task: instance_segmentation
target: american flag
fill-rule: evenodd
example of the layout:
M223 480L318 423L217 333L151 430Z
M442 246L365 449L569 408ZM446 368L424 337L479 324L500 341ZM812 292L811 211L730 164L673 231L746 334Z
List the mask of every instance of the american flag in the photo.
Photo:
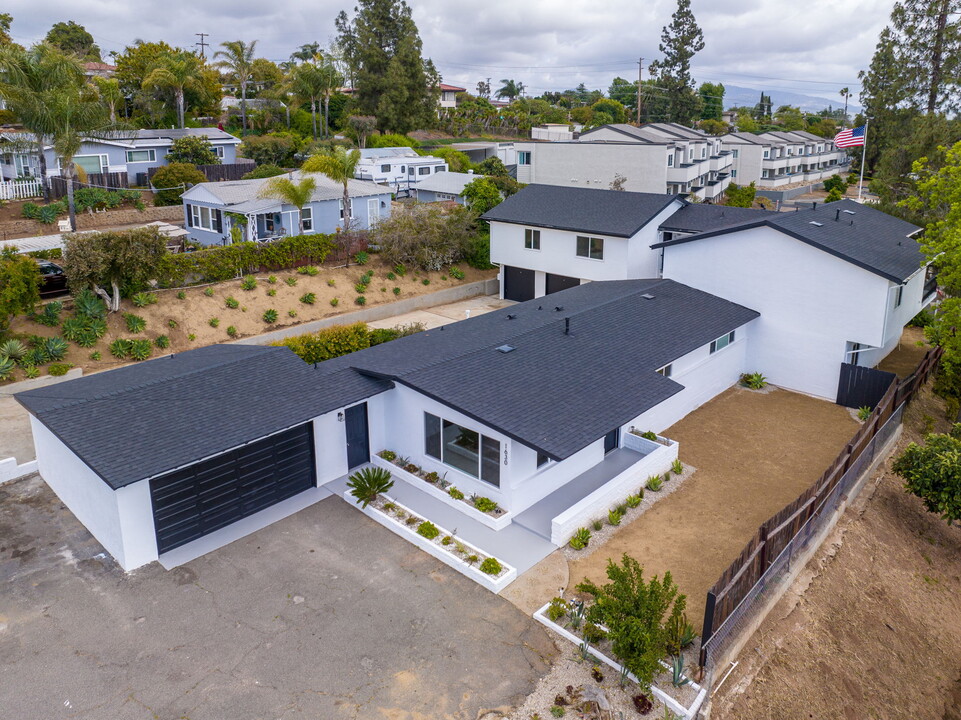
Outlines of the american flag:
M837 148L845 148L865 145L865 140L866 126L861 126L856 128L844 130L838 133L834 139L834 143Z

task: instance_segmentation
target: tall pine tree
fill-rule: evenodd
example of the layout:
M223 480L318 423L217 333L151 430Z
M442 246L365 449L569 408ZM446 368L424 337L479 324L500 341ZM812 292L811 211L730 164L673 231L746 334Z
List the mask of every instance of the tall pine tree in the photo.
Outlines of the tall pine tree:
M959 88L961 72L961 0L903 0L896 3L891 16L892 25L897 37L897 52L900 68L910 101L928 114L956 112L961 106Z
M380 131L402 133L429 126L435 121L440 78L431 60L422 58L422 43L409 6L402 0L360 0L353 20L342 11L337 19L338 41L355 82L355 94L360 114L377 116Z
M691 9L691 0L678 0L677 8L672 17L671 23L663 28L659 48L664 58L651 64L651 71L657 78L658 87L665 89L670 108L669 112L671 121L692 126L700 116L702 100L695 91L691 71L691 61L694 55L704 48L704 38Z

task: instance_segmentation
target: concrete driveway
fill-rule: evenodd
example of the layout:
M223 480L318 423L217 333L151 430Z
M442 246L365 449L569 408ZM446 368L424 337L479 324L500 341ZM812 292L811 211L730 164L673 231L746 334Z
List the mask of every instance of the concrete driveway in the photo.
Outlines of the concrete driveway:
M35 474L0 487L0 692L0 716L15 718L208 719L301 718L383 718L401 720L480 717L488 710L516 703L532 690L556 649L543 630L515 607L454 572L333 497L235 543L169 572L155 563L126 576Z

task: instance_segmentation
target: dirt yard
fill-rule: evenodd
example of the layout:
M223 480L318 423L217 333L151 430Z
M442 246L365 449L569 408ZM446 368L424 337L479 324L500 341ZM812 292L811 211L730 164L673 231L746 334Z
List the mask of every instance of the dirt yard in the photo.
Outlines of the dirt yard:
M737 666L713 700L712 720L768 720L772 718L916 719L959 720L961 710L961 526L951 527L925 509L919 500L903 491L899 478L890 472L890 461L869 484L795 584L743 649ZM920 441L922 428L933 420L937 431L947 430L943 402L926 390L908 410L899 449L912 441Z
M901 339L900 345L896 348L876 367L880 370L896 373L899 377L905 377L913 372L917 367L930 347L925 340L924 329L915 327L905 327Z
M692 413L662 434L680 442L680 461L696 466L698 471L679 489L614 536L599 552L570 565L570 587L587 577L604 582L607 559L627 553L640 561L648 575L671 572L681 591L687 595L687 617L700 630L706 592L762 523L816 480L858 428L846 408L781 389L765 394L734 387Z
M184 299L178 298L178 290L157 291L158 303L137 309L128 299L122 302L121 313L112 313L108 319L108 333L92 348L81 348L72 342L65 361L82 368L87 372L107 369L128 363L112 356L108 348L110 342L118 337L155 339L161 335L169 336L170 346L165 351L155 347L154 355L171 353L231 340L228 328L236 329L235 338L260 334L279 328L358 310L356 285L364 271L372 270L374 275L364 295L367 307L379 305L493 277L497 271L481 271L459 264L465 275L463 280L452 279L447 272L408 271L405 276L386 277L392 269L375 259L366 265L336 268L324 265L315 277L288 270L274 273L277 282L269 283L270 274L257 274L257 286L249 291L242 289L240 280L183 289ZM20 316L12 324L13 334L52 336L59 334L59 328L44 326ZM128 333L122 313L133 313L146 319L146 331L138 334ZM262 317L267 309L277 310L278 318L275 323L266 323ZM236 309L227 308L226 301L229 296L241 303ZM299 301L307 293L315 293L313 305ZM93 352L100 352L100 360L90 359ZM288 277L296 280L294 287L287 284ZM69 315L66 307L60 319ZM395 287L400 289L399 295L392 292Z

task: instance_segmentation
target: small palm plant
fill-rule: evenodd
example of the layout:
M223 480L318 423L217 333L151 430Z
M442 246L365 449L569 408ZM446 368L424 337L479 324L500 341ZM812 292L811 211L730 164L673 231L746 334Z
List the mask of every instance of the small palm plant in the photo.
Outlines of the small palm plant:
M260 197L279 200L284 203L292 205L298 209L298 235L304 235L304 226L303 209L305 205L309 203L316 188L316 180L311 177L304 177L295 183L292 175L288 177L280 176L271 179L261 188Z
M391 474L388 470L378 467L367 467L360 470L349 477L347 485L350 489L350 494L357 499L362 508L366 508L368 504L376 500L379 495L390 490L394 483L391 479Z

